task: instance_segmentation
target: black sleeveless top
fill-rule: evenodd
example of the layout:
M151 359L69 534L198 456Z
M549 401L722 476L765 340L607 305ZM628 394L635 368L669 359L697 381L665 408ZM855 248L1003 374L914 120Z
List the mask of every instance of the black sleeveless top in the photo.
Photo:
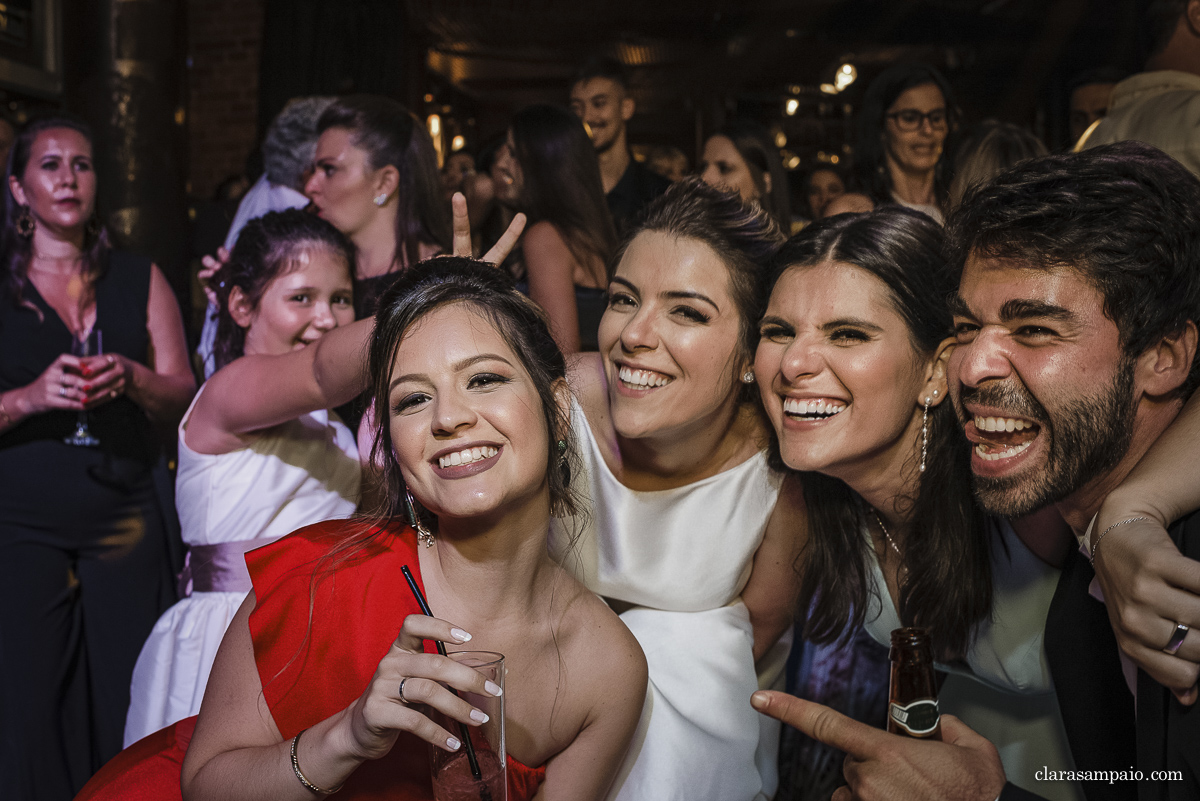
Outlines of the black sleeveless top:
M31 384L61 353L71 353L72 333L51 306L47 304L32 283L25 284L23 298L41 311L41 317L27 305L20 305L11 297L0 298L0 393ZM113 250L107 257L108 264L95 283L96 327L102 334L104 353L118 353L142 364L147 364L150 344L147 322L151 261L144 257ZM88 411L89 428L100 441L99 449L118 457L133 459L150 466L158 459L158 443L153 427L140 407L125 395ZM74 432L77 418L76 411L56 410L32 415L0 435L0 458L12 447L40 440L60 440Z

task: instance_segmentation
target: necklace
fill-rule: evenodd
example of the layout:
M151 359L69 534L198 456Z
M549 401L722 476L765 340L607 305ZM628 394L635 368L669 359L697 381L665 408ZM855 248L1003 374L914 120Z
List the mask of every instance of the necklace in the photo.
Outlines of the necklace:
M871 511L887 542L895 552L900 559L903 560L902 555L898 547L892 538L880 515L873 509Z

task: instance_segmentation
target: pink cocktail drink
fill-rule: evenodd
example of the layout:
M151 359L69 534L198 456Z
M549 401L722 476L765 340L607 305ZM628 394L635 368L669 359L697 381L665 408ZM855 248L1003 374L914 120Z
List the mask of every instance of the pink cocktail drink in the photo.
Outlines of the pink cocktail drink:
M462 752L456 754L438 768L433 779L434 798L438 801L479 801L488 797L493 801L506 801L506 767L493 751L476 749L476 753L481 773L481 779L474 779L466 754Z

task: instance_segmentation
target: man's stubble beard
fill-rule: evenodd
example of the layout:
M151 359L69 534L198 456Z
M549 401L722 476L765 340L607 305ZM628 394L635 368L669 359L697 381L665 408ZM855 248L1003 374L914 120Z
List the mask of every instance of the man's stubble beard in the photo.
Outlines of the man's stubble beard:
M1113 382L1098 395L1070 401L1052 419L1047 409L1023 386L985 387L964 394L960 400L968 398L1027 416L1041 425L1039 436L1050 436L1050 442L1044 465L1032 475L1025 473L1002 477L974 477L974 487L981 506L990 514L1012 517L1029 514L1069 496L1093 480L1114 468L1128 452L1132 439L1137 408L1134 398L1134 360L1122 357Z

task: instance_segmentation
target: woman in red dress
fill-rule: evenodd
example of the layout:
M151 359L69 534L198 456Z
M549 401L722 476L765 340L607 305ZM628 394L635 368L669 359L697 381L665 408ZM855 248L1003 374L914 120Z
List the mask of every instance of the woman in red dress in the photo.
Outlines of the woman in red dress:
M455 735L426 717L430 706L468 725L478 725L470 706L443 685L482 695L492 690L478 672L433 653L432 641L506 654L505 696L510 799L599 799L605 795L637 725L646 689L646 666L639 645L613 612L549 558L546 544L551 511L571 511L568 466L573 460L564 361L539 310L497 269L468 259L446 257L414 266L383 296L370 349L370 376L375 393L376 457L382 465L387 507L378 524L341 520L312 526L247 555L254 588L234 619L218 654L190 745L187 721L131 747L124 765L105 768L82 798L165 797L147 792L160 777L179 776L178 755L186 747L181 784L185 799L313 799L315 786L351 798L432 799L428 744L454 752L460 747ZM404 564L415 572L436 618L422 616L400 572ZM409 518L411 508L420 516L417 530L394 521Z

